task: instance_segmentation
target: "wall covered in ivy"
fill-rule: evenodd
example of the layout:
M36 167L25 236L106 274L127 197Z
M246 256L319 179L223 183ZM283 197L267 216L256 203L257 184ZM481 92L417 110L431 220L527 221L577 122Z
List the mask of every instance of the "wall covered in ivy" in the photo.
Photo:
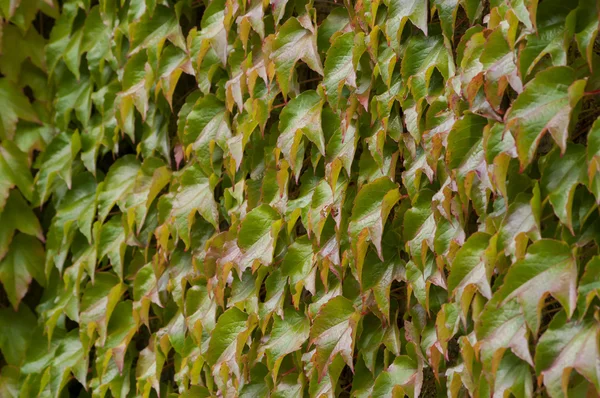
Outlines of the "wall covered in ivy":
M596 397L600 395L600 311L600 121L600 77L599 6L595 0L15 0L1 0L0 17L0 397L420 397Z

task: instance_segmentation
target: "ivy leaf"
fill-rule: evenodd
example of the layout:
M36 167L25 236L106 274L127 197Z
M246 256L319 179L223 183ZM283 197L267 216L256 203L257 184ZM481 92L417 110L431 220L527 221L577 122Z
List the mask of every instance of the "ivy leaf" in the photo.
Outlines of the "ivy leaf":
M313 358L319 377L323 377L329 366L338 354L339 354L350 368L353 369L353 354L357 324L360 318L360 314L355 309L351 301L342 296L338 296L331 299L323 305L318 313L310 330L310 342L316 346L316 351Z
M298 312L286 307L283 318L275 317L269 339L265 347L266 351L269 368L272 373L273 380L277 379L278 371L284 356L300 349L304 343L308 340L310 328L309 322L302 312Z
M0 117L2 124L2 130L0 130L0 137L3 139L12 139L16 128L17 123L20 119L33 122L39 122L37 114L27 98L17 87L6 78L0 78L0 105L4 111Z
M396 257L390 258L391 256L386 255L386 261L382 261L376 257L373 251L369 251L366 256L366 261L369 269L363 267L361 279L363 290L371 289L378 307L386 319L389 319L390 313L390 292L393 281L401 279L404 270L402 261Z
M119 94L120 105L119 106L119 120L125 133L127 133L134 142L135 140L134 125L135 121L134 110L134 106L142 116L142 120L145 120L148 112L148 92L153 79L146 52L139 52L132 55L127 61L124 67L122 78L122 90Z
M12 305L17 310L22 299L27 292L30 283L33 276L40 284L45 285L44 268L43 260L45 256L44 248L38 240L30 236L22 234L18 234L13 240L9 250L5 257L0 262L0 279Z
M541 138L548 131L561 150L562 155L566 150L569 128L569 123L573 109L583 94L586 80L578 80L574 70L569 67L551 67L537 74L525 87L523 92L519 95L506 115L506 128L510 130L515 137L518 155L522 170L531 163Z
M48 198L52 186L57 176L61 178L70 187L71 185L73 161L81 148L81 141L78 132L75 132L71 135L66 133L62 133L56 136L50 143L42 155L40 169L35 178L36 190L39 196L39 200L40 204L44 203Z
M540 4L536 9L528 10L531 15L532 22L534 23L536 31L531 33L526 36L527 45L520 54L519 60L521 76L525 77L531 73L539 62L546 56L550 56L553 65L566 65L567 59L567 52L569 44L572 40L576 22L576 14L571 11L576 8L578 3L565 3L558 0L555 0ZM525 20L522 16L520 19Z
M180 184L177 190L174 194L171 213L177 233L189 248L190 241L190 232L197 212L217 230L219 216L216 203L213 196L213 192L215 184L213 180L205 175L198 164L194 164L183 171L180 178Z
M100 221L104 221L115 204L119 205L120 211L126 211L125 203L131 192L135 183L135 179L140 169L139 161L134 156L130 155L118 159L111 167L108 172L98 196L98 216Z
M533 396L533 383L531 378L529 365L521 360L516 356L510 353L506 353L502 359L498 368L494 385L494 396L504 396L505 393L509 391L516 396Z
M577 295L576 289L577 277L577 265L569 246L563 242L547 239L542 239L532 244L523 259L513 264L506 275L503 285L494 295L490 305L504 305L513 298L517 298L522 307L527 324L532 331L538 332L540 320L539 316L543 302L542 298L548 293L555 297L565 309L566 313L571 316L575 308Z
M358 251L364 252L366 239L367 235L376 248L380 258L383 262L383 255L381 245L381 239L386 220L391 210L400 199L400 193L396 184L386 177L382 177L372 182L365 185L359 190L354 203L348 231Z
M61 391L68 381L71 372L82 385L87 385L86 381L87 377L88 359L84 355L84 351L82 343L79 338L77 330L73 330L62 339L56 350L50 370L50 385L53 396L58 397Z
M452 170L457 168L468 159L469 152L473 150L483 138L483 130L487 123L487 119L471 113L467 113L460 119L455 122L448 136L448 145L446 151L446 160L448 165Z
M307 284L307 279L315 262L312 245L307 235L303 235L295 240L289 247L281 265L282 274L288 277L294 303L296 307L300 296L304 288L314 291L314 287L311 289Z
M535 358L536 372L543 380L548 393L552 397L567 397L567 372L573 369L582 375L600 391L600 365L598 359L598 334L600 330L596 321L592 320L581 322L567 322L565 314L560 312L551 323L548 329L542 336L537 344Z
M123 277L124 256L127 245L125 241L125 230L122 224L121 216L114 216L99 228L99 236L97 242L98 261L102 261L103 257L108 257L111 265L116 274L122 279Z
M296 63L300 60L304 61L310 68L321 75L324 73L320 58L318 54L316 35L312 26L310 26L310 30L305 27L295 18L290 18L280 27L273 43L272 52L270 56L275 65L277 80L280 88L284 97L287 98L291 81Z
M3 210L0 214L0 258L1 260L9 249L9 246L16 230L28 235L35 236L42 240L44 239L42 227L38 219L18 190L11 190L9 197Z
M598 34L599 23L593 16L598 13L597 4L582 2L577 9L577 21L575 27L575 38L580 52L582 56L588 63L591 70L592 66L593 43Z
M596 297L600 297L600 258L596 255L586 264L584 272L579 282L578 293L578 308L580 319L587 311L592 301Z
M428 31L427 20L428 6L426 1L418 0L391 0L386 4L389 8L388 15L385 24L385 31L388 41L394 50L398 47L405 23L409 20L426 35Z
M540 229L538 224L539 214L536 214L535 202L536 198L529 194L519 193L510 205L502 222L498 237L499 248L503 248L505 253L515 256L520 257L520 242L522 238L522 234L526 234L532 238L532 240L536 240L540 238Z
M490 269L494 262L495 250L489 250L491 237L488 233L478 232L469 237L465 243L458 251L452 262L451 272L448 278L448 290L456 295L458 302L463 306L463 313L467 309L473 293L473 288L477 288L480 294L486 298L491 300L492 292L489 279ZM463 298L467 298L467 303L463 302Z
M249 212L246 217L242 222L238 234L238 245L243 254L239 262L239 267L241 273L257 260L264 265L270 265L273 258L277 236L281 227L281 217L278 212L268 205L264 204Z
M234 374L239 378L240 374L238 363L243 348L251 330L248 325L249 316L236 307L232 307L220 316L212 335L206 355L206 361L213 367L215 374L224 365Z
M182 72L185 71L191 74L191 66L189 57L184 51L174 46L167 46L163 51L160 57L159 67L157 72L157 76L160 80L160 88L172 108L172 99L177 83ZM157 89L159 86L157 83Z
M0 395L11 398L18 397L20 392L19 387L19 368L11 366L5 366L0 369Z
M456 22L456 18L458 10L459 0L434 0L434 5L438 13L443 33L446 38L451 41L454 39L453 34L455 27Z
M421 388L418 381L419 372L416 361L412 358L406 355L401 355L396 357L394 361L385 371L381 372L375 381L372 397L379 397L401 395L418 396Z
M480 350L481 360L485 368L493 373L497 371L506 349L510 348L514 354L533 367L533 360L529 351L528 334L525 318L518 300L511 300L506 303L496 308L492 302L488 304L477 321L475 328L477 338L480 343Z
M21 305L18 311L14 311L9 308L0 309L0 350L4 358L9 365L20 368L27 358L26 354L29 347L36 328L36 317L27 305Z
M185 46L180 27L177 19L172 9L159 4L153 14L145 13L140 20L130 25L129 29L131 45L130 46L130 54L134 54L145 48L150 48L156 46L161 46L167 38L173 43L183 49Z
M226 0L217 0L210 3L203 14L201 24L202 29L200 32L200 36L201 40L209 40L212 47L224 66L227 62L227 49L228 45L227 40L227 29L225 25L225 19L227 12Z
M337 110L343 86L346 84L351 87L356 87L356 76L353 52L355 45L355 34L352 32L348 32L337 37L327 52L324 68L324 77L323 84L329 103L334 110Z
M61 273L68 254L69 249L73 240L76 226L87 239L88 244L92 242L92 224L94 220L96 212L96 182L94 178L91 174L86 172L76 176L74 180L72 189L67 192L57 209L56 214L50 227L46 247L47 252L46 269L48 273L52 262Z
M591 127L587 137L587 148L588 174L590 185L592 185L596 175L600 170L600 117L594 121ZM597 193L595 193L597 202L600 199L600 195Z
M289 101L282 111L279 120L279 126L280 134L277 141L277 145L281 150L285 158L297 174L299 172L297 158L298 147L303 144L301 142L302 135L306 136L309 140L315 144L322 155L325 155L325 147L324 136L321 125L321 113L323 105L323 101L320 95L316 91L308 90Z
M186 320L188 327L190 333L198 344L205 343L202 334L203 330L209 333L213 330L216 324L216 303L209 295L205 285L196 285L187 290L185 300L185 308ZM207 346L202 345L203 350L207 349Z
M63 130L67 130L71 117L71 112L75 109L75 115L84 128L87 127L91 116L93 84L88 73L83 73L78 80L73 74L68 71L64 71L60 76L56 101L56 111L55 120L57 125Z
M432 208L432 200L433 192L426 190L419 193L412 207L405 214L403 229L403 237L411 257L416 264L422 269L424 269L425 257L429 248L433 247L433 237L435 236L436 226L435 220Z
M146 218L150 206L161 191L170 181L171 173L169 169L161 159L149 157L143 163L135 179L135 183L131 191L126 200L127 215L129 226L135 219L138 233L141 229Z
M426 96L430 85L431 78L435 68L446 80L454 75L454 63L450 52L444 42L443 36L440 35L427 37L420 35L410 37L406 50L402 59L401 70L402 78L410 88L414 98L422 98ZM419 0L415 0L414 3L424 3Z
M555 213L562 223L574 234L572 223L572 206L576 186L585 182L586 173L585 164L586 152L584 147L580 145L570 144L563 155L556 150L549 154L544 160L541 183L542 193L545 197L547 196L553 207Z
M22 152L18 146L11 141L4 141L0 147L0 211L4 208L5 201L9 194L9 190L16 185L23 195L28 201L32 201L33 197L33 178L29 169L29 161L26 154Z
M110 320L105 319L108 324L106 334L107 336L104 348L110 351L113 358L120 372L123 372L125 361L125 356L128 344L134 336L137 331L138 326L134 317L134 313L131 299L118 302L114 308L110 316ZM110 301L111 297L109 295L108 300L108 304L113 305Z
M100 345L104 345L107 337L107 329L112 313L125 289L125 287L118 277L112 274L104 272L98 272L95 276L95 280L87 285L82 296L80 306L80 324L83 332L87 334L91 340L95 331L98 332Z
M337 7L332 9L323 22L318 26L317 40L319 51L325 52L328 50L331 44L331 40L335 33L338 32L343 31L345 27L349 24L349 20L348 11L343 7Z
M209 176L212 172L213 166L219 159L219 147L223 152L228 148L227 141L231 136L231 131L225 104L218 99L213 95L208 95L198 99L186 119L183 140L184 145L189 146L195 151L197 158L205 173Z

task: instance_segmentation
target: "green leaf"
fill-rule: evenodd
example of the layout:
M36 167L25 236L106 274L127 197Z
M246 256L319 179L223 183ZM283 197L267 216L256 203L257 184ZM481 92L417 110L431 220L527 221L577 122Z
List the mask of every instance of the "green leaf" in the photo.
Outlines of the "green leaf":
M53 396L58 397L60 393L67 383L72 373L81 384L87 385L86 380L87 376L88 360L84 353L83 347L76 330L73 330L62 339L56 350L50 370L50 385Z
M273 43L272 52L270 56L275 65L277 80L284 97L287 98L290 88L290 84L296 64L299 60L303 61L314 71L323 76L323 67L318 53L316 35L314 31L314 27L310 26L310 30L305 27L295 18L290 18L280 27Z
M289 101L282 111L279 120L279 126L280 134L277 140L277 145L292 168L297 173L299 172L297 164L297 155L298 149L302 144L301 139L303 135L316 145L321 154L325 155L325 147L324 136L321 125L321 113L323 105L323 101L320 95L316 91L308 90Z
M0 106L3 110L0 118L2 122L2 128L0 131L0 138L4 139L12 139L16 128L17 123L20 119L33 122L39 122L37 114L27 98L15 85L5 78L0 78Z
M149 209L155 199L166 185L170 182L171 176L171 171L161 159L149 157L143 163L136 177L131 193L127 196L125 206L127 209L128 223L130 227L134 220L137 226L138 233L142 228ZM127 180L127 185L131 182Z
M388 41L395 50L398 47L405 23L409 20L426 35L428 31L427 20L428 7L427 2L419 0L390 0L387 4L389 9L387 19L385 23L385 31Z
M206 355L206 360L213 368L217 370L225 364L231 372L232 371L239 379L239 367L237 364L241 355L242 348L245 344L248 335L251 330L248 325L248 315L234 306L220 316L212 335Z
M4 141L0 147L0 212L4 206L3 198L7 198L11 187L17 186L23 195L28 201L32 201L33 197L33 178L29 169L29 161L27 155L20 150L18 146L11 141Z
M337 110L343 86L346 84L350 87L356 87L356 76L353 52L355 45L355 36L353 32L348 32L337 37L327 52L324 67L324 77L323 84L329 103L334 110Z
M421 388L420 383L416 380L419 372L416 361L407 355L399 355L394 361L385 371L381 372L375 381L372 397L382 397L399 395L418 396Z
M191 147L195 152L200 165L207 176L212 173L213 165L219 160L221 156L219 148L224 151L228 148L227 141L231 136L231 131L227 111L224 103L211 94L198 99L186 119L183 140L184 145Z
M522 51L519 58L520 75L524 77L532 73L537 64L543 60L546 55L550 57L552 66L566 65L567 61L567 52L574 33L576 14L571 12L576 7L579 2L566 3L559 0L552 0L542 4L529 11L532 21L535 25L536 31L531 33L526 36L527 45Z
M166 39L183 48L185 47L180 27L177 19L172 9L159 5L153 13L145 13L140 20L130 26L129 30L131 39L130 54L136 53L143 49L162 45Z
M520 192L508 208L501 225L498 237L499 244L506 254L517 256L523 234L530 236L532 240L536 240L540 238L540 228L538 224L539 214L535 213L534 197Z
M307 235L303 235L295 240L289 247L281 265L282 274L289 278L289 282L294 302L297 303L298 299L304 288L314 291L314 286L311 290L307 279L312 269L315 262L312 245Z
M544 384L550 397L567 397L567 388L568 372L573 369L582 375L600 391L600 373L598 369L598 337L599 327L595 320L580 322L567 322L564 313L560 313L551 323L547 331L542 335L536 348L535 359L535 369L539 377L543 378Z
M52 262L62 273L64 263L68 255L69 249L73 240L76 226L87 239L88 244L92 242L92 224L94 220L96 212L96 183L94 177L88 172L77 175L74 179L72 189L67 192L57 209L55 216L48 232L48 237L46 245L47 253L47 269Z
M106 335L107 335L106 341L104 348L111 351L111 354L120 372L123 372L125 356L128 344L137 332L137 327L131 299L124 301L120 301L114 308L109 320L105 319L108 323Z
M432 197L433 195L431 191L426 190L419 193L412 207L405 213L403 228L403 238L413 261L421 268L423 268L424 260L427 253L427 248L433 247L433 240L436 230L436 224L432 208Z
M21 305L17 312L9 308L0 309L0 350L4 358L9 365L19 368L25 362L27 351L31 343L32 337L37 325L37 318L27 305Z
M36 190L39 196L39 200L40 204L44 203L48 198L54 183L57 176L61 178L67 185L70 189L71 183L73 162L78 153L81 148L81 142L79 134L76 132L71 135L64 133L57 135L50 143L42 155L40 168L35 178Z
M173 219L174 225L178 235L185 243L189 248L190 240L190 232L197 212L216 229L218 225L218 210L213 196L214 182L204 174L198 164L194 164L184 170L180 178L180 184L177 190L174 194L172 209L170 215Z
M442 28L443 33L446 38L453 41L453 34L455 27L456 22L456 18L458 10L459 0L434 0L434 5L437 10Z
M325 374L329 366L338 354L342 357L348 366L353 369L353 354L357 324L360 318L360 314L355 309L351 301L341 295L333 298L323 305L316 317L310 330L310 342L316 346L316 351L313 359L320 378Z
M21 234L17 234L14 238L6 255L0 262L0 279L12 305L17 310L22 299L27 292L33 276L40 284L45 285L44 268L44 261L45 255L44 248L40 242L33 237Z
M508 352L503 358L496 373L496 377L494 385L494 394L501 396L509 391L515 396L533 396L533 383L531 378L529 365L521 360L516 356Z
M600 297L600 258L596 255L586 264L584 272L579 282L578 291L578 308L580 319L588 309L592 301L596 297Z
M386 261L382 261L377 257L373 251L368 251L365 261L369 268L363 267L361 279L363 290L371 289L373 293L377 305L385 318L389 319L390 313L390 294L391 286L394 280L399 280L402 275L403 269L403 262L396 257L392 258L386 254Z
M226 10L226 1L222 0L217 0L210 3L203 14L201 24L202 29L199 33L202 40L209 40L212 47L223 64L224 66L227 62L227 28L224 23L226 14L228 10Z
M97 260L101 262L104 257L108 257L111 265L116 274L122 279L124 275L124 259L125 251L127 246L126 241L125 230L122 223L121 217L115 215L99 228L99 235L97 241Z
M9 249L9 246L16 230L29 235L34 236L43 241L44 239L42 228L38 219L35 214L31 209L29 205L21 195L18 190L11 190L5 206L2 212L0 212L0 258L1 260Z
M452 262L451 270L448 280L448 291L456 295L458 303L465 305L462 300L464 294L466 293L470 302L470 297L474 288L478 290L481 295L488 299L492 299L492 292L489 279L489 275L495 259L495 250L489 250L491 237L488 233L478 232L469 237L465 243L458 251Z
M565 153L561 155L558 150L553 151L544 159L541 182L540 186L542 190L542 194L549 199L556 215L565 226L573 233L572 218L572 206L576 186L585 183L586 172L585 165L586 150L582 145L570 144Z
M462 118L455 122L448 136L448 145L446 151L446 159L448 166L452 169L456 169L468 159L470 153L473 149L483 138L483 130L487 123L487 119L471 113L467 113Z
M331 44L330 42L335 33L343 30L348 25L349 21L348 11L343 7L337 7L332 9L323 22L318 27L317 40L319 51L325 52L328 50Z
M475 325L475 330L477 338L480 343L480 352L482 364L493 373L497 371L498 367L506 349L510 348L514 354L533 367L533 361L529 350L528 337L528 333L525 318L519 304L518 300L511 300L506 303L496 308L492 301L488 304Z
M490 305L503 306L511 299L517 298L522 307L527 324L532 331L538 332L540 323L540 313L544 296L549 293L560 302L569 316L574 312L576 301L577 265L569 246L563 242L547 239L542 239L532 244L523 259L513 264L509 270L500 289L495 293Z
M107 329L112 313L116 306L125 288L119 278L112 274L103 272L96 273L94 282L89 282L84 291L80 305L80 324L83 331L92 339L94 331L98 332L100 345L104 345L107 337Z
M10 398L15 398L19 396L19 368L11 366L3 366L0 372L0 394L5 397Z
M282 223L280 214L270 206L264 204L249 212L246 217L242 222L238 234L238 245L242 253L242 255L238 262L240 272L242 272L257 260L264 265L270 265L272 261L277 237Z
M566 150L570 120L573 109L583 94L585 84L585 80L578 80L574 70L568 67L553 67L540 72L525 86L524 90L516 99L506 116L507 126L515 137L518 155L522 170L530 164L541 139L546 132L550 134L561 150L562 155Z
M284 356L302 348L303 344L308 340L310 327L309 321L302 312L298 312L291 309L286 308L283 317L275 317L273 325L268 342L265 346L269 368L272 373L273 380L277 380L278 371Z
M386 177L382 177L372 182L365 185L359 190L355 200L348 230L354 244L359 246L358 250L363 250L360 246L364 245L365 234L367 234L377 250L379 257L383 260L381 244L381 239L385 223L391 210L400 198L400 193L396 184Z
M448 79L454 75L455 68L451 53L446 46L442 35L425 37L427 36L417 35L410 38L401 64L401 72L403 80L410 88L414 98L421 98L425 96L430 86L431 79L435 68L442 75L444 79ZM413 3L425 4L418 0L408 0Z

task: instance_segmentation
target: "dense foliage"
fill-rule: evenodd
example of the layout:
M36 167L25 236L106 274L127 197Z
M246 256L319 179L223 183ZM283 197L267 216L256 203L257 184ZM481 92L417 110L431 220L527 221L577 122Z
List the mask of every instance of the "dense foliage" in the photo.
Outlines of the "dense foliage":
M341 3L324 0L1 0L0 5L0 397L132 396L253 397L355 396L594 397L600 395L600 255L600 89L599 12L596 0L347 0Z

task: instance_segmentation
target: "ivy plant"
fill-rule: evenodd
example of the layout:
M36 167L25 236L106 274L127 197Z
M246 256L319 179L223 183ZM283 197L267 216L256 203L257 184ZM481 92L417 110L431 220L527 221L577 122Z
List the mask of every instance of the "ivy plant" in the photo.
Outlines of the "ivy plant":
M599 4L593 0L1 0L0 5L0 397L442 397L594 397L600 395L600 75Z

